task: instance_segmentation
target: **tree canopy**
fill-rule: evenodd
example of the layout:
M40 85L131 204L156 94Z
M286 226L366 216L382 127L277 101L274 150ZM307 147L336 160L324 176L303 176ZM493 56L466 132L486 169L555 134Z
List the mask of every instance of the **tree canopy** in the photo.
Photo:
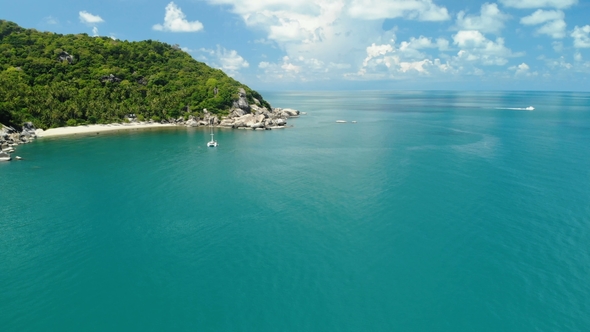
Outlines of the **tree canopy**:
M123 120L127 114L135 114L146 119L159 119L176 118L189 112L194 115L204 108L213 113L226 113L239 97L238 92L240 86L244 88L251 103L255 97L265 106L271 108L260 94L228 76L224 72L197 61L177 46L150 40L135 42L117 40L107 37L91 37L86 34L64 35L23 28L12 22L0 20L0 123L16 126L31 120L39 129L76 124L87 124L117 122Z

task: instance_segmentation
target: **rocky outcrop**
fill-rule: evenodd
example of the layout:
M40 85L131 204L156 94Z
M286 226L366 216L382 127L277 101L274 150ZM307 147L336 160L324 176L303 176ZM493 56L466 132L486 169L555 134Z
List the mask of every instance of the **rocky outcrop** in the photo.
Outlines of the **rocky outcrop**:
M122 81L121 79L112 74L108 75L106 75L101 77L100 80L102 83L109 82L114 83L118 83Z
M71 64L74 60L73 58L68 52L62 51L58 56L58 60L61 62L67 61L67 62Z
M250 105L248 104L246 92L244 88L240 88L238 92L239 96L238 100L233 103L233 108L236 109L240 109L244 111L245 113L249 113L250 111Z
M23 129L20 133L15 129L11 127L0 125L0 150L6 154L14 152L16 146L20 144L24 144L32 142L36 137L36 129L31 122L27 122L23 125Z

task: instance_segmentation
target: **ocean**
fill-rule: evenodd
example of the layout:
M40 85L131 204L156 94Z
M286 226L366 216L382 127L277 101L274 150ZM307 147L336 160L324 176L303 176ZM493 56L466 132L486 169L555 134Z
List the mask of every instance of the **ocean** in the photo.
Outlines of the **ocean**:
M41 139L16 149L23 160L0 163L0 331L15 331L590 331L590 93L548 92L348 91L344 92L263 92L273 106L295 108L308 114L288 121L290 128L262 132L214 129L220 147L207 149L208 129L181 128Z

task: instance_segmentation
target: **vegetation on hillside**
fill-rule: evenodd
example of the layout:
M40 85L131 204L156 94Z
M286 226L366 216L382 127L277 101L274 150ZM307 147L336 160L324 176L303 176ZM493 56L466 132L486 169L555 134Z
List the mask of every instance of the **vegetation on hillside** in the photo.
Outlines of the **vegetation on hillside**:
M257 92L250 89L222 72L195 60L188 54L177 47L151 40L132 42L116 40L106 37L91 37L86 34L64 35L22 28L11 22L0 19L0 122L8 125L19 126L26 121L32 121L37 127L45 128L79 124L109 123L123 120L127 114L135 114L141 119L167 119L187 115L187 109L194 115L205 108L212 113L226 113L238 97L238 89L243 86L251 103L255 97L265 106L270 107Z

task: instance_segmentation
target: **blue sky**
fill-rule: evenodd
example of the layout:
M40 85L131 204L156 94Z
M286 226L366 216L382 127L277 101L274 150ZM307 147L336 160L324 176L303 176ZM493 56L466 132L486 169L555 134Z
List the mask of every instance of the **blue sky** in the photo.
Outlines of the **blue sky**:
M180 0L173 1L145 0L58 1L0 0L0 18L10 20L26 28L63 33L85 33L133 41L150 39L179 45L196 59L223 70L233 77L258 90L420 89L481 90L557 90L590 91L590 2L578 0L499 0L495 2L456 0Z

